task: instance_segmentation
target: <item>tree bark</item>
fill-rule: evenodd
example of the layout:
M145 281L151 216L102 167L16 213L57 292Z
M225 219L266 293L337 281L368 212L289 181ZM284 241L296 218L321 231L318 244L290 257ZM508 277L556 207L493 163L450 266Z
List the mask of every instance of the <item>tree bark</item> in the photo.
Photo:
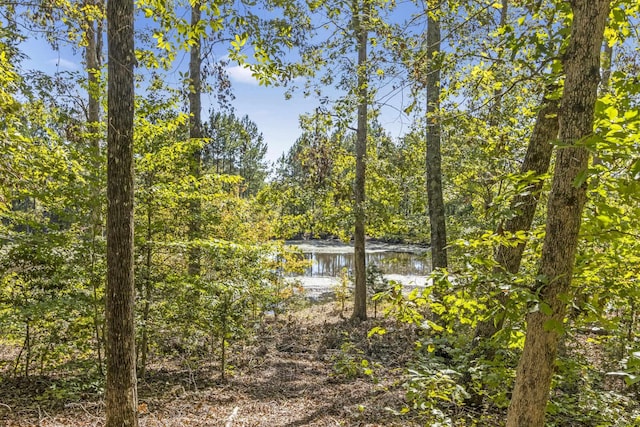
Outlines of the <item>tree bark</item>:
M99 129L98 127L100 119L99 84L100 63L99 40L102 34L96 30L96 22L91 19L87 19L87 24L86 32L87 44L85 50L85 58L87 71L88 85L88 100L87 117L88 127L91 134L91 139L92 147L98 152L99 148L98 143L99 139L96 134Z
M440 43L441 37L439 11L440 7L439 2L429 14L427 28L427 59L429 63L426 81L427 100L426 113L427 126L426 137L426 165L427 177L426 181L430 224L432 269L447 268L447 254L446 247L447 243L445 213L442 186L441 149L440 98L441 94L440 61L438 57L440 53Z
M134 427L138 426L137 413L137 392L135 359L133 245L133 209L134 205L133 150L134 89L133 72L135 59L134 50L134 11L133 2L129 0L109 0L107 6L108 38L108 124L107 141L108 149L107 178L107 273L106 306L107 342L106 427Z
M92 19L87 19L86 26L86 32L87 44L85 50L85 57L87 73L88 89L87 127L89 134L89 144L91 160L93 193L90 197L91 209L91 244L89 280L92 289L94 310L93 318L98 370L102 376L103 372L102 350L101 323L99 314L98 289L100 282L100 276L96 270L97 246L97 241L103 230L102 205L100 186L101 163L100 158L100 112L99 81L101 49L102 28ZM92 4L89 1L86 5Z
M196 184L189 203L191 216L188 233L192 244L188 253L188 273L192 276L199 276L201 269L200 259L201 253L198 244L193 242L199 238L201 233L201 204L199 196L199 189L197 185L200 179L202 150L194 147L190 164L190 173ZM201 37L198 32L191 48L189 70L190 75L189 104L190 115L189 122L189 137L194 140L203 138L201 118L201 94L202 90L201 73ZM201 1L196 1L191 10L191 26L194 31L201 19Z
M153 252L152 241L153 236L152 229L152 207L151 200L147 201L147 213L145 259L144 282L144 302L142 316L142 334L140 346L140 362L138 367L139 373L139 378L144 379L146 372L149 342L149 323L153 286L151 274ZM147 186L151 189L151 182Z
M539 112L530 139L526 154L520 170L521 176L533 172L534 176L538 177L548 171L553 148L552 142L558 137L558 119L559 101L552 96L556 89L555 87L550 87L544 97L542 107ZM533 221L543 182L538 180L529 185L524 192L517 194L510 203L510 210L518 213L503 223L499 232L505 232L514 233L521 230L529 230ZM495 275L504 272L515 275L519 270L526 241L515 246L503 245L498 246L493 257L500 264L494 271ZM474 338L474 346L489 338L502 329L504 322L504 310L500 310L497 318L492 318L478 322ZM497 303L503 307L507 304L508 294L500 293L497 298ZM490 353L484 355L490 357Z
M559 140L562 145L558 150L552 187L547 208L547 219L546 232L539 269L540 282L535 283L540 295L539 306L528 314L525 347L518 366L513 394L507 417L507 427L535 427L544 425L545 412L557 350L568 299L583 208L586 201L586 181L585 176L588 165L589 152L576 143L593 133L594 112L600 74L600 52L605 24L610 10L610 2L606 0L572 0L573 20L564 66L566 77L559 118Z
M355 204L354 209L355 219L354 242L355 284L354 309L351 319L358 320L367 320L366 301L367 296L366 281L365 228L366 215L365 210L365 188L368 104L367 52L368 32L363 22L366 12L368 0L362 0L361 4L358 0L353 0L354 28L356 34L358 55L357 72L357 94L358 100L356 146L356 175L354 187L354 194Z

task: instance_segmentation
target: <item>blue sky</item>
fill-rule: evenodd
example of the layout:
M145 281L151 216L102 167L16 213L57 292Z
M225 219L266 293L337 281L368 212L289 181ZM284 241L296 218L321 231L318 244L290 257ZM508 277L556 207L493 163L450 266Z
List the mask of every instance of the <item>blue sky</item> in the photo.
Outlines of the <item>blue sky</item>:
M280 87L266 87L258 85L248 69L237 66L230 66L226 69L232 82L235 99L231 102L238 116L247 115L257 124L268 145L267 160L273 162L291 147L301 133L298 120L300 114L313 112L319 103L315 98L306 98L299 92L294 92L291 99L286 100L284 96L285 89ZM83 67L81 56L73 54L72 48L61 46L59 51L55 51L43 40L29 39L22 46L23 51L28 57L24 64L24 69L34 69L53 74L58 71L81 71ZM398 116L398 112L390 109L382 113L381 122L395 138L408 129ZM211 105L215 100L212 95L203 94L203 115L207 114Z
M232 103L237 115L241 116L246 114L257 124L268 145L267 161L274 161L293 144L300 134L298 123L298 118L300 114L313 111L317 105L316 101L310 98L304 98L302 94L294 93L292 99L286 101L284 96L285 88L260 86L248 70L237 66L230 66L227 70L233 84L233 91L235 98ZM49 74L53 74L58 71L81 71L83 67L81 56L75 55L69 47L61 46L60 51L54 51L44 40L28 39L22 46L22 50L29 57L24 63L24 68L38 70ZM207 114L210 106L215 100L211 95L203 94L203 115Z
M301 91L294 91L290 100L284 100L285 89L278 87L266 87L258 85L248 69L237 66L230 66L227 71L233 83L235 99L233 103L237 113L241 115L247 114L257 124L259 129L263 134L268 145L267 160L274 161L294 143L301 133L298 121L299 115L313 112L320 104L318 100L313 97L304 97ZM380 122L393 137L398 137L408 130L407 119L401 120L396 109L388 108L381 112ZM398 99L392 101L399 103ZM215 100L209 100L209 104Z
M267 160L274 161L293 144L300 135L301 131L298 124L299 115L314 110L317 105L316 101L310 98L305 98L299 93L294 93L292 99L286 100L284 96L285 89L277 87L268 87L260 86L252 76L250 71L239 66L232 66L226 69L232 81L235 98L232 103L238 115L246 114L255 122L262 133L268 145ZM209 104L214 100L209 100Z
M248 69L232 64L226 69L233 86L234 99L231 104L238 116L248 115L250 119L256 123L268 146L267 160L273 162L291 147L301 133L299 126L299 115L312 112L320 105L319 101L311 97L305 98L300 91L294 91L291 99L286 100L284 96L285 89L280 87L266 87L258 85ZM71 46L60 43L60 51L54 51L46 41L30 36L20 47L28 58L23 64L24 69L34 69L53 74L57 71L79 71L83 69L81 50L74 51ZM396 107L383 109L379 121L393 137L398 137L408 130L406 117L402 118L398 111L402 106L401 95L389 102ZM215 109L215 96L203 93L203 117L207 116L212 103ZM169 72L166 79L167 83L178 85L179 77L177 72ZM179 69L185 68L189 58L184 54L175 61Z

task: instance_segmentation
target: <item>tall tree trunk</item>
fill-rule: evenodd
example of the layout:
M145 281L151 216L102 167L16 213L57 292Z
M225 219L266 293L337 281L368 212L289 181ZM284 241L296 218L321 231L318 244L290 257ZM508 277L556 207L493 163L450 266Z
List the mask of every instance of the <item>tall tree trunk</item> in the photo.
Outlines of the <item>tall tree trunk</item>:
M600 74L600 53L605 25L610 8L609 0L572 0L573 20L564 66L566 77L559 118L559 141L563 146L558 149L552 187L547 208L547 224L539 270L539 277L545 278L534 285L540 292L539 309L528 313L525 347L518 366L513 395L507 416L507 427L535 427L544 425L545 412L558 345L566 310L567 300L571 293L570 287L583 208L586 200L586 180L581 178L588 168L589 153L585 148L575 144L593 133L594 112Z
M134 204L133 153L134 84L133 78L134 60L134 9L132 0L109 0L107 6L108 36L108 127L107 138L108 152L107 175L107 270L106 311L107 339L106 427L134 427L138 425L137 414L137 392L135 360L133 246L133 210Z
M608 40L604 39L603 48L601 58L601 78L598 91L600 97L604 96L612 91L610 84L613 56L613 46L609 46ZM583 306L588 299L588 295L580 291L574 298L574 308L569 310L567 323L569 324L574 322L581 312L579 308ZM558 353L563 357L566 353L567 349L566 344L566 334L560 340ZM598 153L595 153L592 160L592 166L603 165L603 161L600 157ZM600 176L596 175L591 179L591 184L593 188L598 188Z
M520 174L531 180L530 172L535 177L539 177L548 171L553 150L552 142L558 137L558 121L559 101L554 93L558 90L556 85L550 85L546 89L529 142L526 154L520 169ZM510 211L518 213L499 225L497 233L515 233L519 231L529 231L537 208L540 192L543 185L542 181L538 180L531 183L511 200ZM479 322L476 328L473 343L474 348L501 330L505 320L505 312L504 308L508 302L508 294L499 293L496 299L499 311L496 316ZM515 275L519 270L526 241L515 246L509 245L501 245L496 248L494 258L499 265L494 270L494 274L499 275L504 272ZM507 0L503 0L500 23L501 27L507 24ZM483 348L484 357L492 358L494 354L493 347Z
M147 222L145 256L144 285L144 301L142 317L142 334L140 346L139 376L142 380L145 376L147 363L149 335L149 322L151 302L153 287L151 275L153 249L152 244L153 233L152 232L152 207L151 200L148 200L147 209ZM151 188L151 183L149 182L147 187Z
M555 86L549 88L543 99L543 104L538 114L530 139L526 155L521 166L520 175L528 175L531 171L537 178L548 171L553 148L552 142L558 135L558 117L559 101L552 96L556 89ZM510 210L518 213L500 225L499 232L514 233L521 230L529 230L533 221L543 182L538 180L529 185L526 190L516 195L510 203ZM495 275L504 272L515 275L519 270L526 242L514 246L508 245L501 245L497 247L494 256L499 265L494 271ZM478 322L474 338L474 346L489 338L502 329L504 322L504 310L500 310L497 317ZM507 294L499 293L497 303L503 307L507 304L508 298ZM484 356L491 357L488 353Z
M189 224L189 239L192 243L188 253L188 273L192 276L200 275L201 267L200 261L201 253L198 244L192 242L200 237L201 231L201 205L198 186L201 170L201 159L202 153L200 148L194 148L190 164L190 173L196 183L192 197L189 202L191 218ZM201 118L201 94L202 90L201 77L201 37L198 32L194 37L194 43L191 48L189 70L190 75L189 104L190 115L189 124L189 138L194 139L201 139L203 136ZM194 32L201 19L201 2L196 0L191 10L191 27Z
M85 58L87 71L88 91L87 126L89 133L89 139L92 173L93 193L90 197L91 209L91 246L89 279L93 294L94 316L93 322L96 345L97 360L99 373L103 374L101 323L99 312L98 289L100 282L100 276L96 270L97 259L98 255L97 242L102 233L103 226L101 193L100 188L101 159L100 154L100 99L99 95L100 87L99 83L101 47L102 28L92 19L87 19L86 26L86 32L87 44L85 50Z
M443 199L441 161L441 147L440 98L441 94L440 61L438 57L440 53L440 2L435 5L431 1L430 4L427 32L427 58L429 64L426 81L427 99L426 117L427 121L426 144L427 148L426 152L427 190L430 225L432 268L447 268L446 233L445 211Z
M96 23L92 18L87 20L86 36L87 40L87 44L85 48L85 58L87 71L88 85L88 99L87 118L89 131L91 132L91 145L97 152L99 149L99 139L96 134L99 130L100 113L99 90L99 78L101 65L100 62L99 40L102 35L96 28Z
M367 297L366 280L365 231L365 185L366 163L367 127L368 101L367 76L367 52L368 32L363 21L366 15L368 0L353 0L354 28L356 34L358 55L357 72L357 91L358 101L356 147L356 175L354 189L355 204L354 209L355 219L354 242L355 286L354 309L352 316L354 320L367 320L366 301Z

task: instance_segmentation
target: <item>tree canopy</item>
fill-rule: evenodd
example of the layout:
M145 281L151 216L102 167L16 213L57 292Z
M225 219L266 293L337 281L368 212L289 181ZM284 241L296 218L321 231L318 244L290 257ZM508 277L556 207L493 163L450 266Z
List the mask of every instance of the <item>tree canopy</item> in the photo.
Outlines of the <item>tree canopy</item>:
M99 395L106 373L135 395L131 385L157 375L157 360L177 360L192 373L200 363L213 362L222 382L234 377L234 357L289 321L280 315L306 304L299 278L307 266L304 255L285 242L292 239L338 240L354 244L357 263L333 284L343 309L355 283L354 320L364 321L366 349L358 350L352 335L335 338L330 359L337 378L371 378L377 364L403 368L403 401L391 409L400 425L503 425L610 425L634 425L640 415L634 396L640 379L638 337L640 210L640 5L634 0L491 0L399 2L385 0L323 1L286 0L195 2L137 1L123 25L115 2L58 0L0 4L0 354L0 389L12 378L76 377ZM298 136L275 162L267 157L275 141L261 129L260 120L235 107L233 94L245 89L230 76L238 68L253 78L250 88L257 98L265 86L281 88L282 97L306 96L314 106L298 115ZM365 245L375 240L432 248L434 271L413 289L404 288L365 262ZM368 357L390 335L414 348L400 366ZM43 53L68 54L83 65L74 70L47 72L30 68ZM132 298L127 364L109 338L118 336L125 293ZM136 44L113 54L126 26ZM66 399L69 388L33 399ZM108 409L121 404L107 391ZM263 112L268 118L286 113L275 110ZM130 418L143 409L130 407Z

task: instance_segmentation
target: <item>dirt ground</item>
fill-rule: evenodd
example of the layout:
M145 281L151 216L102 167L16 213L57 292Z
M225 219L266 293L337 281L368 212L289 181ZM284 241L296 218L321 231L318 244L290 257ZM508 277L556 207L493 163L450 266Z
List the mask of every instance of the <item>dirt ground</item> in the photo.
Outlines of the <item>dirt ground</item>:
M138 387L140 426L215 426L236 427L263 426L268 427L327 426L423 426L419 419L393 414L404 407L403 372L415 338L411 329L385 321L371 320L357 326L343 321L334 303L315 306L264 324L254 342L241 348L233 348L233 373L223 382L214 363L202 362L189 364L182 360L155 360ZM53 399L59 378L32 378L28 381L17 378L0 381L0 426L104 426L104 402L101 394L88 394L79 400ZM366 333L372 327L383 323L386 328L396 328L397 333L367 338ZM361 359L368 359L373 374L363 373Z

